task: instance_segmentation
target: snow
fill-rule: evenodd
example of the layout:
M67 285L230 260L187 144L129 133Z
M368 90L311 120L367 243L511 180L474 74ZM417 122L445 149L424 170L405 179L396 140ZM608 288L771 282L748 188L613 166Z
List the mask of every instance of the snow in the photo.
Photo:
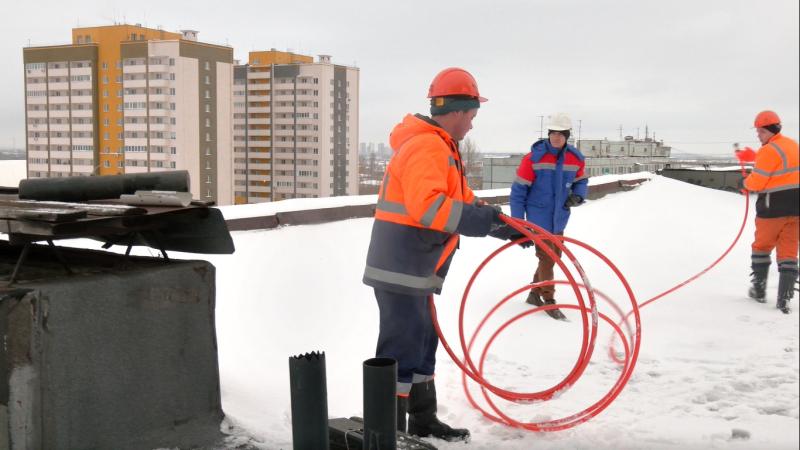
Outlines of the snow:
M737 165L731 165L729 166L718 166L714 167L708 166L698 166L682 167L679 169L685 170L708 171L734 171L741 170L741 166ZM746 164L745 167L749 169L752 169L752 164Z
M20 180L26 178L26 160L0 160L0 187L17 187Z
M225 219L233 219L274 215L280 212L296 211L309 209L328 208L351 205L375 204L377 200L377 195L362 195L360 196L350 196L326 198L312 198L283 200L278 202L269 202L243 205L219 206ZM620 180L649 179L655 175L649 172L639 172L623 175L604 175L592 177L588 180L590 185L602 184ZM475 191L479 196L485 197L509 196L509 188L494 189Z
M542 434L516 430L487 421L469 405L462 390L459 371L440 345L437 374L441 419L453 425L470 428L473 436L471 444L433 442L441 449L499 449L504 450L581 448L604 449L797 449L799 416L798 327L796 312L787 317L773 307L778 277L774 264L768 285L769 304L758 304L746 298L753 220L751 211L742 238L726 259L700 279L642 309L642 350L631 381L610 407L588 422L566 431ZM237 251L232 255L205 257L217 267L217 327L223 408L237 435L252 437L250 443L265 449L291 449L291 426L288 357L317 350L326 352L329 415L336 418L362 414L361 363L374 355L379 315L371 290L360 282L373 219L363 218L322 224L233 233ZM631 191L607 196L574 209L567 234L603 251L626 276L640 303L692 276L717 258L734 239L743 219L744 197L647 174L652 180ZM576 360L581 332L578 314L565 310L570 322L559 322L537 313L512 325L496 341L487 360L486 376L495 384L528 392L551 387L567 374ZM598 400L618 378L618 368L605 354L609 327L602 323L592 361L578 384L554 401L525 405L499 403L507 413L521 420L546 420L576 413ZM492 304L529 280L536 261L532 250L515 247L502 254L486 268L474 287L467 312L467 330L471 330ZM458 351L456 323L461 295L469 277L483 259L501 243L493 238L463 238L441 295L436 298L440 321L450 344ZM375 196L301 200L221 208L228 218L281 210L369 203ZM625 296L608 269L582 249L573 249L595 288L608 294L627 311ZM520 296L502 309L487 331L527 308ZM567 288L558 288L559 302L574 303ZM61 244L100 248L95 241L77 240ZM201 255L171 253L172 257L197 258ZM157 255L153 249L136 249L138 254ZM613 313L602 301L600 312ZM606 175L607 181L623 177Z

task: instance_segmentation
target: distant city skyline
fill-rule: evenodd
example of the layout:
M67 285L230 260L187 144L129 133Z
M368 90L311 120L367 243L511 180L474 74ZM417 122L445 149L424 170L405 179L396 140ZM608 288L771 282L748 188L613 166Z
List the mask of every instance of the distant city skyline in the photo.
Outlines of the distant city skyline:
M18 2L9 5L1 21L4 45L0 52L7 69L0 75L0 148L25 146L22 47L65 43L70 27L106 25L116 22L138 23L171 31L199 29L201 41L233 46L235 59L246 60L247 51L274 48L310 55L331 54L337 64L356 65L361 69L360 142L387 142L391 129L407 113L427 113L426 91L432 77L446 66L461 66L475 74L482 94L490 99L482 108L469 135L481 151L492 153L525 151L538 136L542 116L565 110L580 124L582 138L617 139L621 124L624 135L642 135L645 125L675 151L719 155L731 152L732 144L758 145L751 122L758 110L773 109L783 117L785 134L797 139L800 120L798 2L793 0L769 0L764 2L678 1L669 3L564 1L543 3L502 1L489 5L478 1L408 2L401 8L376 2L310 0L301 4L275 5L252 1L234 2L222 10L206 0L198 0L192 9L148 0L136 3L88 1L72 5L49 0L34 4Z

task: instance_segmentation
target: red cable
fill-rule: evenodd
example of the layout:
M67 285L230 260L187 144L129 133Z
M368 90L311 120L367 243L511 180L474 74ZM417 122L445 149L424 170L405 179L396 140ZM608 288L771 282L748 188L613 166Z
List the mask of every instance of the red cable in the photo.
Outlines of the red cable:
M745 198L745 210L739 230L734 240L726 250L714 261L707 267L700 272L671 288L645 301L639 305L640 309L677 290L695 280L706 273L714 267L727 256L738 242L746 226L750 203L749 198L749 192L745 188L743 191ZM621 364L623 361L618 357L618 353L613 349L613 342L614 336L612 335L608 345L608 354L614 361ZM740 162L742 176L746 178L746 171L743 162ZM631 313L630 311L624 316L623 321L627 321Z
M457 357L441 331L432 294L429 302L433 323L443 347L457 366L462 370L462 382L465 393L470 404L490 420L513 427L539 432L561 431L578 425L591 419L608 407L622 391L632 375L638 356L641 344L641 330L640 309L645 306L671 293L702 276L724 259L736 244L743 233L749 211L749 192L744 191L746 204L743 221L735 239L722 255L702 271L679 284L651 298L639 305L626 279L615 265L603 254L587 244L572 238L554 235L532 223L506 216L500 216L509 226L522 233L524 237L505 244L490 254L475 270L464 291L459 312L458 328L463 360ZM574 366L564 379L552 387L538 392L522 393L499 388L484 378L483 374L486 356L497 337L511 324L533 314L558 308L578 310L581 314L583 334L580 352ZM499 254L514 245L531 241L554 261L566 276L567 281L555 280L526 284L510 293L495 304L480 322L467 342L464 330L464 315L469 294L473 284L484 267ZM614 331L609 342L609 356L623 366L619 377L611 389L596 402L575 414L563 418L540 422L521 422L503 413L490 397L489 392L514 403L525 403L548 400L573 386L582 375L592 357L597 333L598 317L608 323ZM525 311L504 322L491 336L483 348L477 368L472 359L471 354L476 338L486 323L501 306L520 293L539 287L564 283L572 287L579 305L559 304L546 305ZM631 302L631 310L626 314L607 296L592 288L582 267L571 251L563 245L565 241L583 248L602 260L614 273L623 285ZM481 407L469 392L467 376L480 386L484 398L495 414ZM604 299L622 319L617 323L597 310L595 293ZM541 245L546 241L553 242L563 253L578 273L584 283L578 283L567 266L549 245ZM613 340L615 336L623 342L624 358L620 358L613 348ZM589 308L585 304L581 290L585 290L589 299ZM634 316L635 328L631 328L629 321L630 315ZM627 335L621 327L624 322L627 330ZM742 162L742 176L746 175Z
M463 361L456 356L443 334L439 325L433 295L429 303L434 325L444 348L462 372L462 380L465 392L471 404L489 419L510 426L535 431L558 431L573 427L594 417L611 404L631 377L640 348L641 329L638 308L633 292L622 274L610 260L591 246L571 238L553 235L534 224L505 216L501 216L507 224L525 236L513 242L506 243L487 257L474 272L464 291L459 314L459 336L464 357ZM543 391L530 393L515 392L500 388L485 379L483 372L486 356L494 340L511 324L532 314L557 308L574 309L581 312L583 331L582 343L578 358L570 373L561 381L552 387ZM547 400L568 389L580 378L591 359L597 334L598 317L608 322L623 341L625 350L625 365L617 381L601 399L578 413L562 418L541 422L520 422L503 413L489 397L488 391L508 401L520 403ZM537 244L556 262L567 277L567 281L549 281L524 285L502 299L486 315L470 338L468 346L464 330L464 313L470 289L483 268L501 252L528 239ZM622 329L607 316L598 312L595 300L595 292L611 304L620 315L622 311L603 294L592 289L584 271L572 252L563 245L565 241L588 250L606 263L621 281L630 298L636 326L632 333L628 328L629 344ZM504 304L513 297L532 288L553 284L567 284L573 287L579 305L553 304L528 310L508 320L494 332L484 347L477 368L472 360L471 351L478 334L490 317ZM480 385L484 396L495 415L479 406L468 390L467 376ZM562 252L580 276L583 282L579 284L566 265L549 246L540 244L545 241L553 242ZM589 308L585 304L581 290L585 291L589 299Z

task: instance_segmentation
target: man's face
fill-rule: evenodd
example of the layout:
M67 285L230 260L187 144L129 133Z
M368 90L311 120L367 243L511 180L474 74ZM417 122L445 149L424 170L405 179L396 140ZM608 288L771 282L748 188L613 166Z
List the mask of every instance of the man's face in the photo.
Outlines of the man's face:
M759 140L760 141L762 145L766 145L771 137L775 135L774 134L768 130L764 128L757 128L757 133Z
M455 112L456 118L453 128L453 134L451 137L456 141L461 141L472 128L472 122L477 114L478 110L477 108L466 111L461 111Z
M548 135L549 141L552 147L560 149L564 147L566 143L566 138L563 134L559 132L551 131Z

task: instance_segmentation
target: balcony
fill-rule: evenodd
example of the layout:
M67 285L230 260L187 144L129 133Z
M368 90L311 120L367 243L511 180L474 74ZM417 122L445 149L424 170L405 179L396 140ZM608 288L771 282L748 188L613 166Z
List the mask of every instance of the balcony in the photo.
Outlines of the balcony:
M270 136L271 134L269 129L249 129L251 130L247 130L247 134L250 136Z
M169 87L173 86L173 81L166 79L153 79L149 81L149 86L152 87Z
M250 162L246 167L250 170L254 170L271 171L272 167L270 163L256 163Z
M124 88L145 88L147 85L147 80L143 79L137 79L129 80L125 79L123 83Z
M147 69L147 66L143 64L137 64L135 65L124 65L123 70L124 74L142 73L146 73Z
M171 68L169 65L161 64L152 64L154 65L149 65L148 70L151 73L167 73L171 72Z
M258 79L259 80L270 79L271 77L271 72L248 72L247 76L248 80Z

